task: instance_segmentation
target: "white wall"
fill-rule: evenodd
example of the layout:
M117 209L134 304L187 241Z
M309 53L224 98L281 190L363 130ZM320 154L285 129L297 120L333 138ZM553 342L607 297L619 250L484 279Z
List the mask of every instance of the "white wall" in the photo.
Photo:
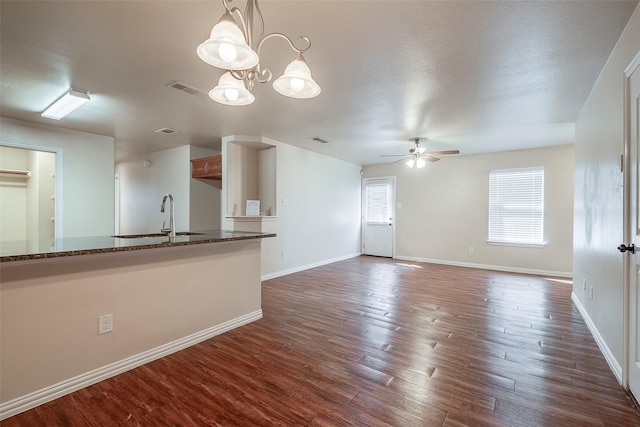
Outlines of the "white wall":
M120 178L120 234L156 233L161 231L163 220L168 228L170 207L168 200L165 207L165 213L160 213L160 208L164 195L169 193L173 196L175 204L175 227L177 231L189 231L190 168L190 158L189 145L179 147L155 152L140 156L133 157L117 163L115 168ZM150 163L145 167L145 161Z
M284 144L278 144L277 149L277 173L278 227L277 252L271 264L263 274L291 270L304 266L360 253L360 218L361 166L353 164ZM282 206L282 199L286 199L286 205ZM286 257L282 259L282 251L286 252Z
M62 214L56 212L56 220L62 223L58 237L71 237L109 234L113 232L114 224L114 139L109 137L0 117L0 143L15 146L54 151L58 150L57 160L62 162L62 180L61 191L55 191L58 202L62 201Z
M234 142L256 142L275 146L276 188L276 207L272 210L278 217L259 220L227 218L227 186L237 189L241 183L223 182L222 202L223 228L256 231L275 232L277 237L262 240L262 278L270 278L360 254L360 166L315 153L266 138L241 136L230 136L222 138L223 177L243 175L226 162L227 147ZM266 171L262 171L260 177L271 179L272 175Z
M623 242L623 211L622 174L620 170L620 156L623 152L623 125L624 103L623 72L640 49L640 7L637 7L593 88L576 121L574 224L574 293L598 331L610 353L620 368L624 359L623 314L623 257L615 248ZM589 286L594 286L594 300L588 297ZM583 282L586 278L588 283L587 292L583 291Z
M195 179L191 178L191 159L210 156L218 153L209 149L185 145L175 148L133 157L117 163L115 167L120 179L120 234L157 233L162 228L163 220L169 227L169 201L165 207L165 213L160 212L161 203L165 194L169 193L173 196L175 204L175 223L177 231L219 229L220 195L220 183L216 181ZM145 161L150 162L145 167Z
M265 215L277 215L276 190L276 186L272 184L277 182L276 172L277 158L277 149L268 149L259 151L258 155L259 157L258 195L260 195L261 211L265 212Z
M572 270L573 160L573 145L539 149L523 150L478 155L447 157L436 163L428 163L424 169L410 169L403 163L365 166L364 177L396 176L396 200L402 207L396 209L396 257L454 264L487 267L493 266L515 271L543 272L570 276ZM531 248L495 245L488 245L488 194L490 169L545 166L545 197L544 238L547 245L543 248ZM469 246L474 247L474 253L469 253Z

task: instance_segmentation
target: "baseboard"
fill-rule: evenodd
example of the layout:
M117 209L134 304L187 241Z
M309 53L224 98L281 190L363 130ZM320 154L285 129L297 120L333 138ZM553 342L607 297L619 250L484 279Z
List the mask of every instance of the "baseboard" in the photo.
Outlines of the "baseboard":
M284 276L306 270L337 262L357 257L362 253L358 252L356 253L348 254L343 256L325 260L310 264L294 268L271 273L261 276L261 280L264 281Z
M571 297L573 302L590 331L607 362L610 368L621 386L623 383L623 377L622 368L609 348L582 304L576 294L573 291Z
M60 397L137 367L163 357L228 331L260 319L263 317L261 309L253 312L157 347L130 357L69 379L4 403L0 404L0 421Z
M572 278L574 273L568 272L548 270L532 269L505 266L480 264L432 259L396 255L394 259L409 261L421 262L438 264L473 268L517 273L566 278Z

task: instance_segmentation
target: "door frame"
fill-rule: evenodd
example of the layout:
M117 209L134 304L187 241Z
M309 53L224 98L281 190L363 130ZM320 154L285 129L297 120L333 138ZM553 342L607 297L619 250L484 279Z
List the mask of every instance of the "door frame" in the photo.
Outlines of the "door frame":
M365 225L366 203L366 184L369 182L384 180L389 180L391 184L392 194L391 200L392 232L392 252L391 259L395 259L396 253L396 225L397 221L396 210L396 176L382 176L378 177L372 177L362 178L361 185L361 237L362 235L361 244L361 254L364 254L365 237Z
M630 80L633 73L640 65L640 50L624 71L624 119L623 131L624 139L623 184L624 188L623 197L623 228L624 242L632 243L634 233L631 229L631 196L631 180L635 178L632 175L630 154L632 141L630 97ZM629 391L629 379L631 358L630 357L630 351L631 339L630 335L631 325L631 287L630 276L631 260L629 256L623 257L623 352L622 375L622 386Z

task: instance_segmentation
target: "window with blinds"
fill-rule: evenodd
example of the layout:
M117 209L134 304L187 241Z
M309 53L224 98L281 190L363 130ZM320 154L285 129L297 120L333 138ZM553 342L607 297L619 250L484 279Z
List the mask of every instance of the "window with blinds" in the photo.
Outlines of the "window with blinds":
M489 206L489 242L500 243L543 245L544 189L544 167L530 168L495 170L490 171Z
M387 183L369 183L366 187L366 208L365 219L368 224L388 224L391 216L390 208L391 200L390 202L391 195L390 188Z

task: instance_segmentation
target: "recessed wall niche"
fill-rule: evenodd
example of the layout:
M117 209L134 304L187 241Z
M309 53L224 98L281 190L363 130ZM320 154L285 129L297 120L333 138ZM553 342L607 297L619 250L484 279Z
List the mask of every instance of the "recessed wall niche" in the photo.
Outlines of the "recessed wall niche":
M277 216L276 189L276 146L262 142L236 140L227 144L226 155L226 174L227 204L226 217L242 217L247 216L247 200L260 200L259 216L270 217Z

